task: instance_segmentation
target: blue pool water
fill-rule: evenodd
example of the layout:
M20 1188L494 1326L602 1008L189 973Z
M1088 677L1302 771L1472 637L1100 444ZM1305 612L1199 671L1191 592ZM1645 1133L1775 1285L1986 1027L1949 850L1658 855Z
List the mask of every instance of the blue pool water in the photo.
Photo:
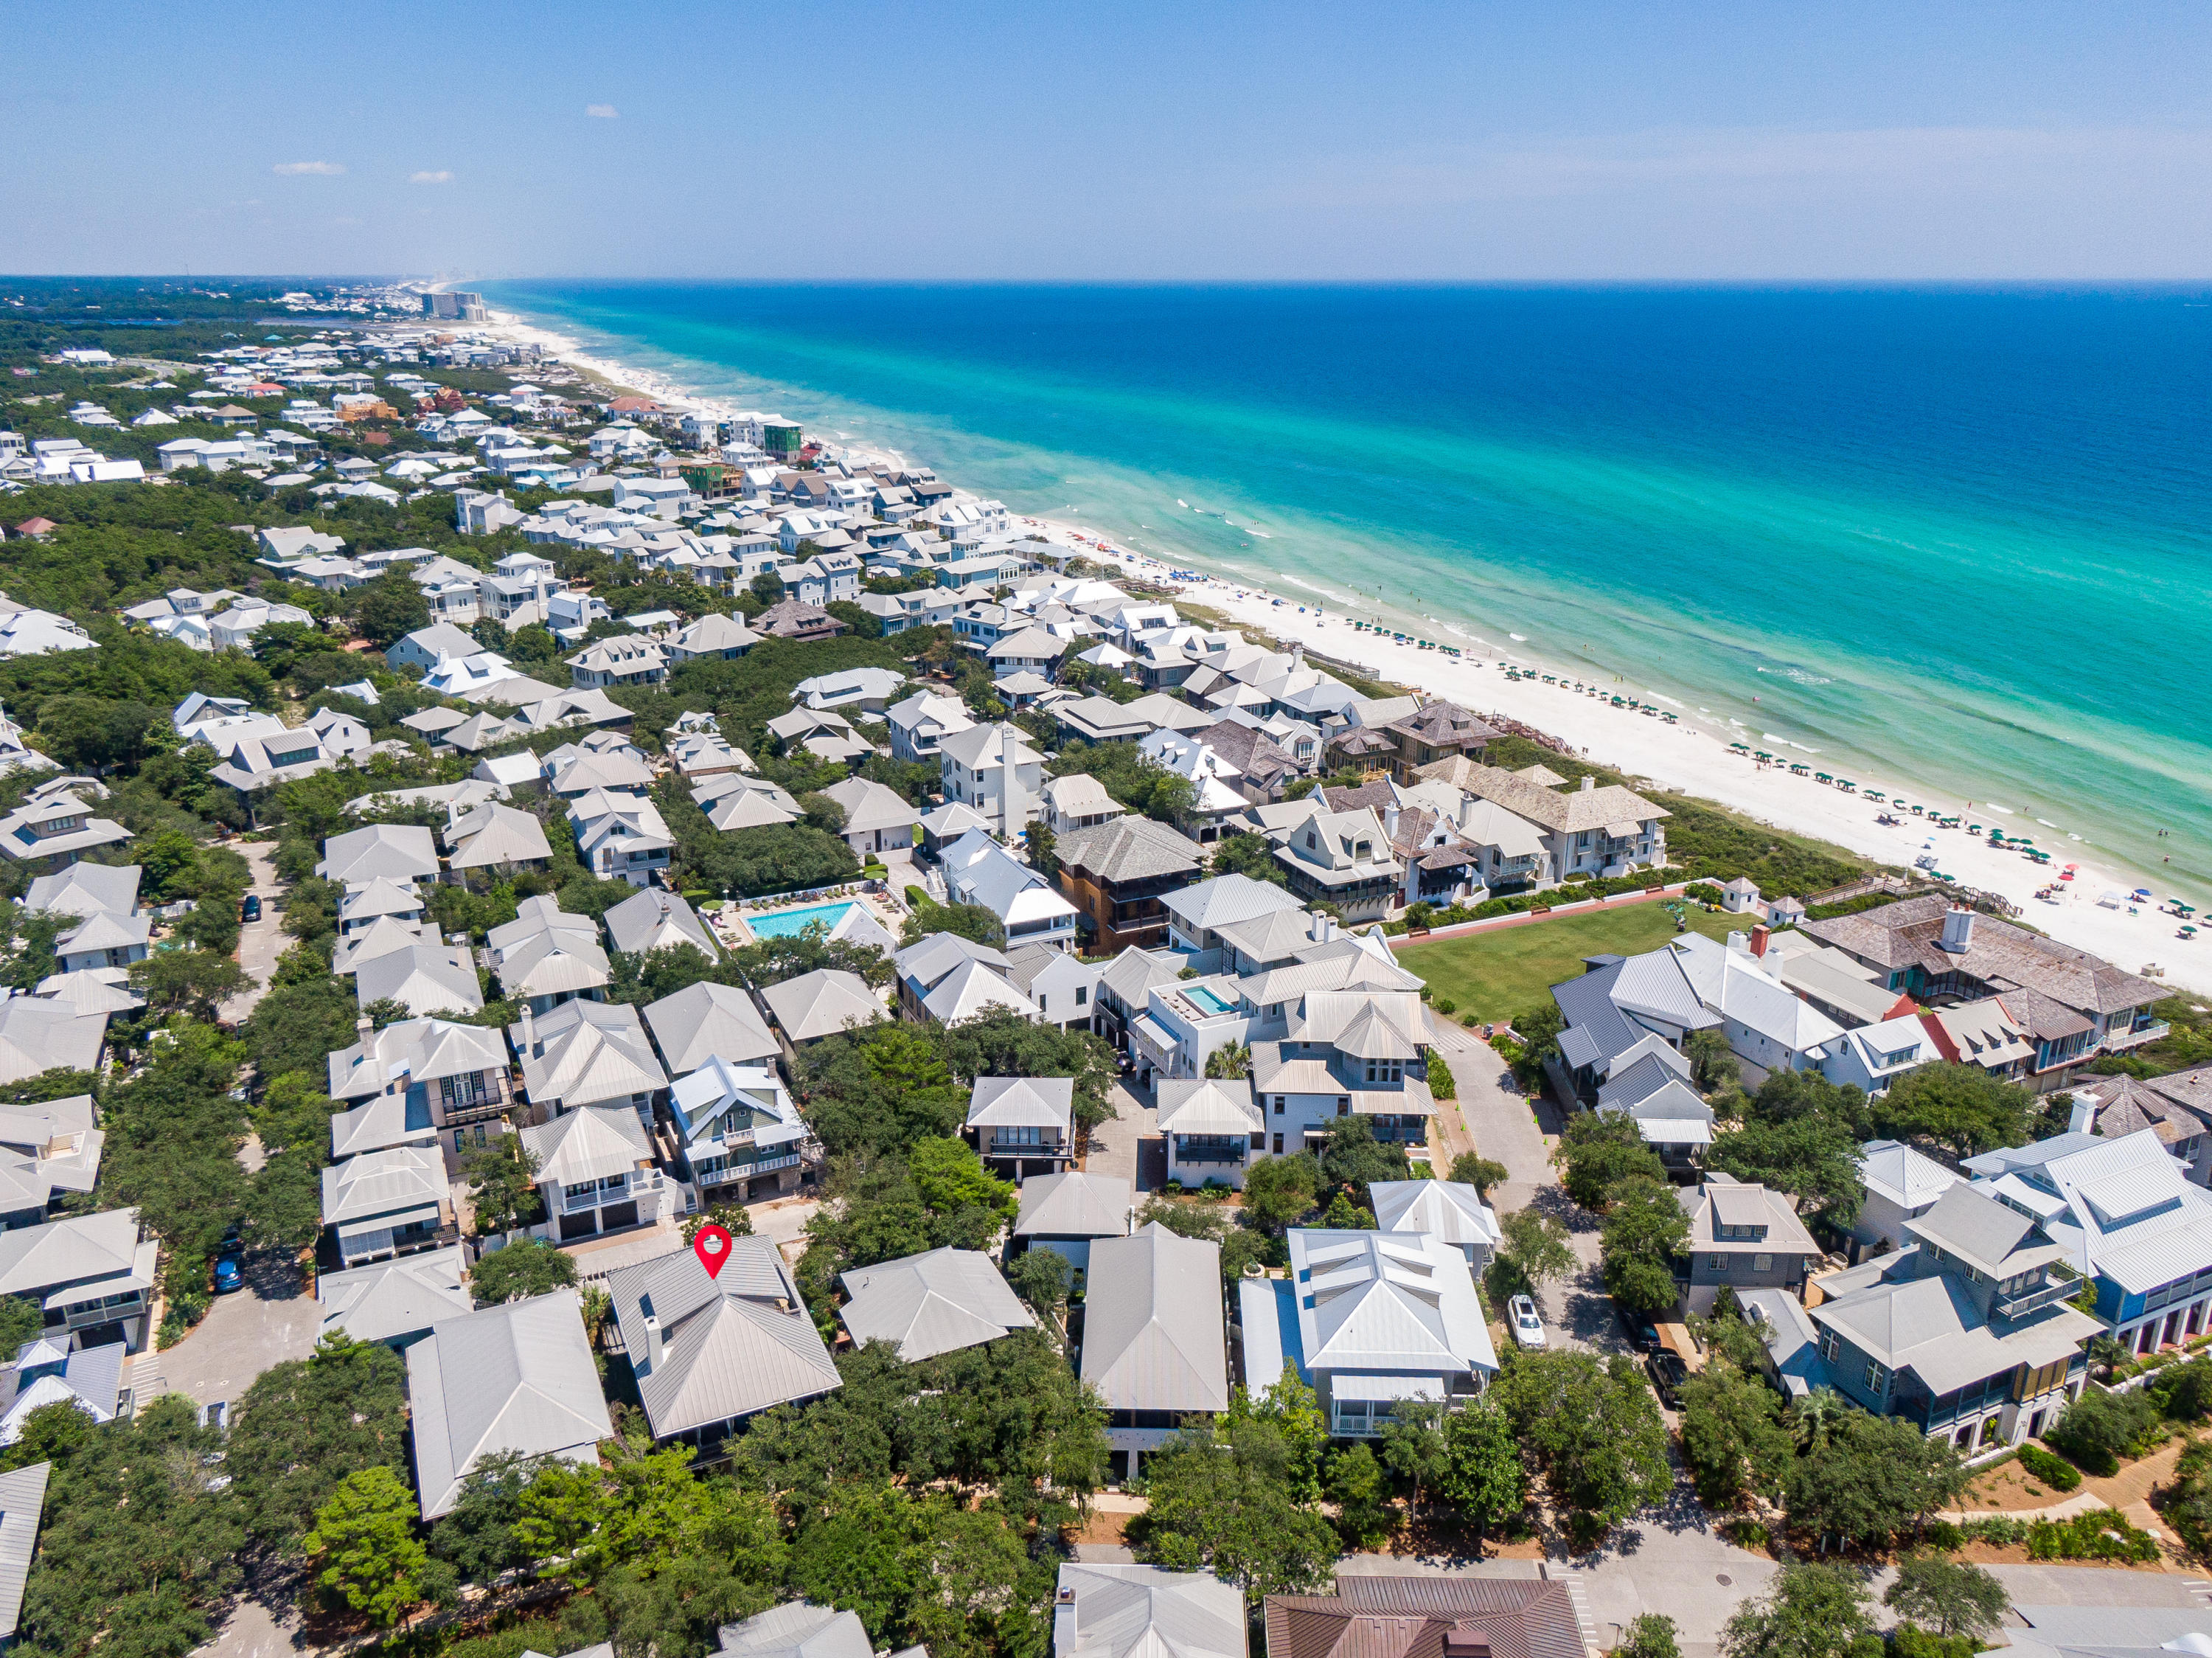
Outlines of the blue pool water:
M746 916L746 925L757 938L793 936L801 932L808 924L818 922L827 929L834 929L848 911L855 906L849 900L787 911L763 916Z
M1233 1011L1234 1004L1225 1000L1212 989L1200 985L1194 985L1186 989L1184 995L1210 1014L1219 1015Z

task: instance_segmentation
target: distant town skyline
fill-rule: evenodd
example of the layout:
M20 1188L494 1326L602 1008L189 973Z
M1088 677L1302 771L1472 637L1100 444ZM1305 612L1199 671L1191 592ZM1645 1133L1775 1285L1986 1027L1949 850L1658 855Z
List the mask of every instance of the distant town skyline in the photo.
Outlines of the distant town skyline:
M187 9L120 3L91 32L69 11L24 11L10 23L11 96L0 110L6 269L27 272L427 273L770 278L1641 280L2173 279L2212 275L2212 13L2189 4L1867 4L1844 10L1751 4L1345 7L1127 4L1106 14L1001 4L844 7L803 16L763 5L388 7L328 14L218 1Z

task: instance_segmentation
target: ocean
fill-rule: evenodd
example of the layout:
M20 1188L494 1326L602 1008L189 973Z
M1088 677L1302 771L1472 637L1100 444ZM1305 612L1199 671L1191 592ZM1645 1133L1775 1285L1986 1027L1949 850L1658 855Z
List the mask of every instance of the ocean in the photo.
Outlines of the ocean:
M1080 523L1127 546L1467 643L1476 656L1528 658L1664 700L1825 770L1949 803L1994 803L2013 832L2068 832L2202 896L2212 893L2212 730L2203 663L2212 631L2212 290L2196 289L617 284L526 280L481 283L490 303L708 396L896 450L1020 511Z

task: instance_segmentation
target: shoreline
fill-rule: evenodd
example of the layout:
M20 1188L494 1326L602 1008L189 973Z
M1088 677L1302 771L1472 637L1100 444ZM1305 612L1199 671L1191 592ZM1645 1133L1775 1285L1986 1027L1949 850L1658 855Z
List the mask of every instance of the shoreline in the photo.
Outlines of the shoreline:
M2154 909L2173 893L2160 879L2027 814L1919 788L1892 791L1888 777L1870 775L1859 783L1909 798L1936 814L2032 838L2053 860L2044 867L1978 838L1907 814L1898 826L1878 825L1876 802L1729 752L1729 741L1768 742L1764 735L1675 705L1676 724L1573 692L1574 670L1549 685L1540 675L1561 669L1533 654L1449 655L1353 627L1351 616L1326 608L1330 595L1286 575L1283 593L1238 577L1194 573L1207 561L1188 554L1176 564L1121 546L1112 537L1052 518L1012 515L1055 544L1081 546L1088 556L1222 612L1242 626L1369 670L1375 677L1459 703L1478 715L1500 713L1576 747L1585 758L1654 784L1743 813L1778 829L1827 841L1882 864L1906 868L1928 853L1961 885L2001 894L2020 906L2023 922L2132 973L2154 965L2172 989L2212 996L2212 924L2195 941L2178 938L2179 920ZM684 411L735 412L659 374L590 354L575 339L507 312L487 308L487 330L540 348L568 366ZM2100 905L2100 898L2144 887L2156 894L2135 914ZM1507 680L1507 662L1538 676ZM2071 881L2057 880L2069 863L2079 866ZM2063 894L2054 902L2036 896L2051 887ZM1462 636L1462 649L1489 649Z

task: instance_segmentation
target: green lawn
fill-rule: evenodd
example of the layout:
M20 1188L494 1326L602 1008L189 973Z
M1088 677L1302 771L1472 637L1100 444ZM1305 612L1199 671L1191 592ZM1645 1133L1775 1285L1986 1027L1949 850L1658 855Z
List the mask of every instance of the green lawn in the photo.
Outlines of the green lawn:
M1503 1021L1547 1003L1549 986L1581 974L1583 957L1600 953L1637 954L1658 948L1676 934L1674 919L1661 903L1644 903L1615 909L1582 911L1453 939L1414 945L1396 952L1397 961L1432 985L1436 997L1456 1003L1455 1018L1472 1014L1483 1021ZM1740 917L1692 910L1691 929L1716 938L1745 924Z

